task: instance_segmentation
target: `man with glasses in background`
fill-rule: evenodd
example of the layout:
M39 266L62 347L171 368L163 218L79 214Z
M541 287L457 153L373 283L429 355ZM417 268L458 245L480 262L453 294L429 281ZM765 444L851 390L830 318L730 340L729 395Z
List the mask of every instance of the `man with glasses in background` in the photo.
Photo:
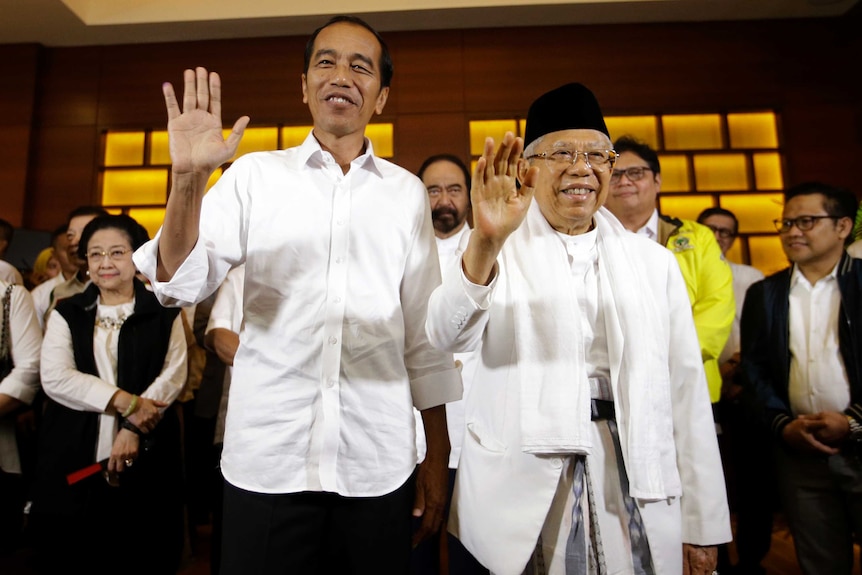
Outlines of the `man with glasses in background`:
M648 145L625 135L614 142L614 148L620 155L610 179L610 191L605 205L628 230L649 237L670 249L674 254L684 277L695 323L712 404L716 404L720 398L722 380L718 364L718 359L727 341L735 313L731 270L722 257L721 251L710 230L693 221L675 218L658 213L657 199L661 186L660 166L657 154Z
M862 373L859 368L862 349L862 262L850 257L844 250L852 229L858 200L848 191L820 183L806 183L787 190L782 218L775 221L790 267L749 287L741 321L743 384L754 392L757 411L774 436L776 475L780 498L793 538L799 565L805 574L850 574L853 566L853 533L859 538L862 527Z

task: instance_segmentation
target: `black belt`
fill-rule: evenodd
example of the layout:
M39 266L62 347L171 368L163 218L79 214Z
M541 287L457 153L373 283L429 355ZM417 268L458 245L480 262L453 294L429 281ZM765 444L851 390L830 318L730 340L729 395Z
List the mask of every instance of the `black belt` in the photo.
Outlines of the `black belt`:
M598 420L615 420L615 415L614 402L609 400L595 399L591 399L591 420L595 421Z

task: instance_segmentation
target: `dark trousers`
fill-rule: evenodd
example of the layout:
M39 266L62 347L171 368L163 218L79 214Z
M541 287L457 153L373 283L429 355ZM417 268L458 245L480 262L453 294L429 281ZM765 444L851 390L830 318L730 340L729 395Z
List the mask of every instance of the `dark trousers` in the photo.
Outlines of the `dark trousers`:
M381 497L347 497L325 492L305 492L273 495L245 491L225 482L222 534L222 550L221 575L405 575L408 571L411 543L411 517L415 493L415 474L395 491Z
M737 572L746 575L764 573L761 563L768 553L771 545L773 518L777 505L772 456L772 440L760 423L753 418L740 401L724 399L714 406L714 412L721 427L721 433L718 438L727 486L730 509L736 516L735 543L738 557ZM719 572L731 566L726 546L721 546L719 556Z
M476 560L456 537L447 532L446 525L449 515L455 481L456 469L449 469L449 479L448 492L443 525L440 531L428 539L420 543L412 552L410 570L411 575L488 575L489 571ZM421 518L414 518L414 530L418 529L421 522Z
M82 481L92 483L88 506L73 513L43 513L34 511L31 516L37 572L46 575L66 573L149 575L175 575L179 566L183 543L183 522L181 501L178 495L156 498L144 490L109 487L100 474ZM178 494L181 488L178 481L173 490Z
M9 474L0 470L0 556L13 552L23 543L23 534L25 494L25 485L23 477L19 474Z
M798 563L803 573L807 575L836 574L850 574L853 566L853 536L862 534L862 461L856 456L840 454L831 456L798 454L778 445L775 449L777 475L782 504L793 537Z

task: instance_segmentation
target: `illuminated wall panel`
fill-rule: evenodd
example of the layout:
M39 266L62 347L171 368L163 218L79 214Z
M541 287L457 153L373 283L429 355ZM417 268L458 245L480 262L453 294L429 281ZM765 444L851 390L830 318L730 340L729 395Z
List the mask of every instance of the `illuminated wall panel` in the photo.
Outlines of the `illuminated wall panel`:
M284 149L301 145L304 141L314 126L290 126L281 128L281 148Z
M210 176L206 185L205 190L208 191L218 180L221 176L223 172L221 167L213 172Z
M698 215L705 209L715 205L714 199L709 195L675 195L669 196L659 195L660 213L675 217L685 219L696 220Z
M121 170L105 171L103 179L102 204L109 205L165 204L167 196L168 171L163 168L151 169Z
M141 132L111 132L106 135L104 166L135 166L142 165L144 161L144 155L145 133Z
M725 146L722 134L722 119L720 114L700 114L696 115L662 115L662 122L664 137L664 149L669 150L704 150L721 149Z
M656 116L609 116L604 118L612 140L615 141L620 137L624 135L632 136L646 143L654 149L659 149L658 124L658 120Z
M365 134L371 142L374 150L375 155L384 158L392 158L394 155L394 136L393 138L394 126L390 123L382 123L378 124L370 124L366 127Z
M678 154L672 155L659 155L659 160L661 171L661 192L688 192L692 190L691 180L689 174L689 164L687 156Z
M517 133L518 121L512 120L469 121L470 143L471 156L482 156L484 149L484 145L486 137L492 137L496 145L502 140L506 132Z
M139 223L147 230L152 239L164 221L165 208L132 208L128 211L128 215L135 219Z
M783 205L783 194L726 194L720 196L719 202L722 207L731 211L736 215L739 222L739 233L768 233L775 232L773 221L781 217Z
M743 191L749 189L749 183L746 159L745 154L695 154L693 160L696 189L701 192L712 191L729 191L738 190Z
M169 140L167 131L155 131L150 134L150 165L169 165L171 162L169 147Z
M783 251L778 234L768 236L752 236L748 238L750 254L751 254L751 265L757 268L767 276L788 267L789 263Z
M776 117L773 112L762 112L760 113L732 113L727 115L728 131L731 148L763 148L774 149L778 148L778 138Z
M775 152L766 152L764 153L754 153L752 156L755 179L755 185L758 190L783 190L784 186L781 157L779 153Z
M230 160L231 162L247 153L261 151L269 151L277 149L278 143L278 129L274 127L262 127L260 128L246 128L243 137L235 154ZM227 129L222 131L225 139L231 134L231 130Z

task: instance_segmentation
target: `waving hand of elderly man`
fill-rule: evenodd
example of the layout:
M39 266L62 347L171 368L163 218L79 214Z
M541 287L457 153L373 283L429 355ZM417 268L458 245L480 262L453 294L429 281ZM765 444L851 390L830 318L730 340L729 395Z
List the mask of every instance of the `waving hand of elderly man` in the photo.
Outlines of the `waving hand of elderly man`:
M508 131L495 154L493 138L486 139L484 153L477 162L471 192L471 200L473 208L474 226L463 260L463 269L468 279L478 284L486 284L490 281L496 259L507 238L524 220L533 197L533 185L538 168L531 168L526 171L526 176L519 187L517 183L518 171L522 161L523 140Z

